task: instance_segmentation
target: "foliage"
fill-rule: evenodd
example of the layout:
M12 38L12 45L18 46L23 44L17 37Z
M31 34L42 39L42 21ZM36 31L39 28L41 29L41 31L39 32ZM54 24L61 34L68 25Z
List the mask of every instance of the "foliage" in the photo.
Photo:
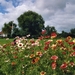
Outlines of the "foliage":
M49 35L53 32L57 32L55 28L56 27L50 26L49 25L45 27L46 31L46 35Z
M75 28L74 28L70 30L70 33L72 37L75 37Z
M2 73L6 75L74 75L75 73L75 58L74 60L75 56L75 39L71 38L73 37L68 36L68 37L64 39L60 38L62 39L55 39L56 35L57 36L54 32L50 34L52 36L47 39L44 38L47 36L42 36L37 39L27 39L28 35L25 37L19 38L21 37L16 37L11 43L0 45L0 72L2 75Z
M74 28L69 31L73 34L75 34L75 28Z
M68 33L64 31L62 31L61 36L63 37L67 37L69 33Z
M5 34L7 34L7 37L12 37L15 32L17 24L16 26L15 22L14 24L13 21L8 22L10 23L5 23L3 29L2 27L2 32Z
M38 37L39 36L41 31L44 27L44 21L42 17L42 16L35 12L31 11L28 11L26 12L19 16L21 17L18 17L18 20L19 26L21 30L20 30L22 35L25 35L30 34L32 38L33 37Z

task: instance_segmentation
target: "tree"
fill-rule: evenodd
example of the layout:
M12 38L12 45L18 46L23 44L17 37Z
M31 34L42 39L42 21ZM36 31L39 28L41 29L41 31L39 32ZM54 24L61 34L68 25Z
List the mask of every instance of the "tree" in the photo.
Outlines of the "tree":
M70 33L75 35L75 28L74 28L70 30Z
M2 28L2 32L5 34L7 34L7 37L12 37L14 32L14 30L15 30L17 25L14 23L13 22L13 21L8 22L10 23L4 23L4 27Z
M21 15L19 16L17 20L18 20L19 26L23 36L24 35L30 34L32 38L33 37L38 37L39 36L41 32L44 27L44 21L42 17L42 16L35 12L31 11L26 11L28 12L25 12Z
M61 35L62 37L66 37L69 36L69 33L68 33L64 31L62 31Z
M74 28L70 30L70 33L72 37L75 37L75 28Z
M46 31L46 34L49 35L53 32L57 32L54 26L52 26L52 27L48 25L48 26L45 27Z

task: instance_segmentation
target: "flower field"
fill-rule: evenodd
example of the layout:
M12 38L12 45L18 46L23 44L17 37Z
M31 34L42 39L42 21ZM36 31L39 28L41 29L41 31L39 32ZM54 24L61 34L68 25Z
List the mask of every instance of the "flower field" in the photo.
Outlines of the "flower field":
M2 44L0 46L0 75L75 75L75 39L69 36L64 39L61 38L59 39L54 38L57 36L54 34L52 34L50 38L49 36L48 39L43 38L45 37L40 37L37 39L28 39L24 37L21 38L17 37L16 36L16 40L13 41L8 43ZM8 38L7 41L9 40Z

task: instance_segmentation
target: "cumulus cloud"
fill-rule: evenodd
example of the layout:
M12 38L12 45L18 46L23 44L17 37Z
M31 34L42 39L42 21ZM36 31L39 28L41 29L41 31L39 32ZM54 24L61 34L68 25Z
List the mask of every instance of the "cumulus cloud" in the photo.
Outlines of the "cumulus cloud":
M48 1L44 0L39 0L41 1L35 0L0 0L0 6L4 7L4 9L6 12L4 13L0 12L0 22L1 20L0 25L0 31L1 29L2 28L4 23L7 22L11 21L13 20L16 24L17 22L17 18L26 11L31 10L37 12L39 14L41 14L45 21L45 26L50 25L50 26L54 26L57 30L59 32L63 31L61 30L70 31L71 28L75 28L75 21L74 23L75 19L75 0L46 0Z

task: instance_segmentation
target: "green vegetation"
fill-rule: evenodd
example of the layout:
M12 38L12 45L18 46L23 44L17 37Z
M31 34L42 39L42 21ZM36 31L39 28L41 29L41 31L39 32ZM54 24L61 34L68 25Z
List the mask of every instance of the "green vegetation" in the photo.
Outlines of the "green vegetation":
M0 71L1 75L74 75L75 73L75 58L74 60L75 56L75 39L71 38L73 37L68 36L68 37L64 39L60 38L62 39L57 39L54 37L58 36L54 33L51 33L51 37L47 38L45 37L47 36L42 36L38 38L40 39L28 39L23 37L21 38L16 38L16 42L9 39L8 40L2 39L0 39L4 41L2 41L2 45L0 45Z
M1 46L3 44L8 44L14 40L12 39L10 39L6 38L8 39L3 38L1 39L0 37L0 42Z
M32 37L35 38L41 35L40 33L41 33L42 29L44 29L44 21L43 19L42 16L35 12L31 11L24 12L22 15L21 15L17 19L18 20L18 25L15 24L15 23L13 23L13 21L10 21L10 22L4 24L4 27L2 28L2 32L7 35L7 37L26 36L27 35L30 34L32 38ZM18 27L17 27L18 26Z

